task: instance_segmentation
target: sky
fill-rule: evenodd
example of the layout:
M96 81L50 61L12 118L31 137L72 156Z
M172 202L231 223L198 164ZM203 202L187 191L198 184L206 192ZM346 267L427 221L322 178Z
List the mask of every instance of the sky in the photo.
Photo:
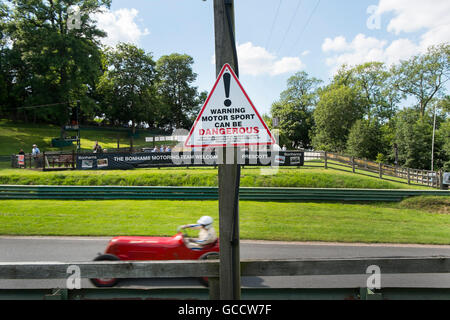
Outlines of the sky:
M450 41L450 0L239 0L235 0L235 28L240 75L239 79L250 98L261 114L270 113L271 104L278 100L281 92L287 88L287 80L297 72L303 71L328 83L339 66L345 63L351 65L372 61L380 61L390 65L424 52L430 46ZM198 77L194 85L201 91L211 91L215 81L213 0L113 0L111 8L96 16L98 26L109 34L102 42L112 46L120 42L132 43L151 53L155 60L172 53L188 54L194 58L193 68Z

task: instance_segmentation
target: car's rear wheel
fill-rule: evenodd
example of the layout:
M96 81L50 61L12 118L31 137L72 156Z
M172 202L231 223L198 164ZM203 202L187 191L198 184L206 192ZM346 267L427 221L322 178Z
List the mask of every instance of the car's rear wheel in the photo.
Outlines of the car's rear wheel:
M91 282L94 286L99 287L112 287L116 285L119 281L119 279L115 278L107 278L103 279L97 278L99 279L90 279ZM116 256L111 254L103 254L98 256L93 260L96 261L117 261L121 260Z
M217 252L209 252L207 253L206 253L199 258L199 260L219 260L219 253ZM209 288L209 284L208 277L203 277L199 278L199 282L204 286Z

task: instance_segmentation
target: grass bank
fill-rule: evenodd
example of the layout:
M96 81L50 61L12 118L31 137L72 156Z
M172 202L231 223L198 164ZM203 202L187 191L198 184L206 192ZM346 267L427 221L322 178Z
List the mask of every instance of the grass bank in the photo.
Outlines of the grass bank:
M140 186L218 186L217 169L211 168L163 168L161 169L141 169L125 171L114 170L110 171L78 171L48 172L14 169L6 169L0 170L0 184L27 185L84 185L97 186L101 185ZM266 175L258 168L252 168L246 167L241 174L241 187L298 187L321 188L346 188L369 189L427 189L427 187L409 185L355 174L334 169L330 169L302 167L297 169L283 168Z
M61 133L61 127L54 125L40 124L17 123L4 119L0 119L0 155L6 155L17 154L21 148L27 153L31 153L32 145L37 144L41 151L50 151L71 150L76 148L76 143L72 146L61 148L55 148L50 145L53 138L59 138ZM82 128L81 133L81 149L91 151L97 140L103 148L117 148L117 140L119 139L121 148L129 147L130 143L129 130L123 129L87 128ZM133 143L134 147L150 147L150 144L145 142L145 137L153 135L151 133L143 132L133 139ZM69 135L74 135L74 132L69 132Z
M240 201L240 233L242 239L279 240L290 241L323 241L346 242L386 243L450 244L450 215L434 213L448 206L448 202L441 204L437 211L420 209L422 201L429 201L422 199L416 203L416 208L409 208L415 201L411 198L405 202L399 203L353 204L331 203L288 203ZM163 200L141 201L118 200L106 201L2 200L0 204L0 235L51 235L84 236L143 235L174 235L177 226L187 223L195 222L200 215L210 215L216 219L215 225L218 230L218 201L167 201Z

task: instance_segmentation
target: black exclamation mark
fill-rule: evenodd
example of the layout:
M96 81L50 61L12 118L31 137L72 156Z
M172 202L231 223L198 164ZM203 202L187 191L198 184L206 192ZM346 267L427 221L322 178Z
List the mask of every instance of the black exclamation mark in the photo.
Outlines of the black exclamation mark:
M225 91L225 95L227 99L224 101L224 105L227 107L231 106L232 104L231 100L229 99L230 87L230 83L231 77L230 73L224 73L223 78Z

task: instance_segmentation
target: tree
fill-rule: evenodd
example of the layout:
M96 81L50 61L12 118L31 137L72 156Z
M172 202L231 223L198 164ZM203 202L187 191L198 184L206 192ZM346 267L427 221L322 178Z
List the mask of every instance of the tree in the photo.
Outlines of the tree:
M450 44L442 44L442 45L430 47L425 55L417 55L406 61L402 61L400 65L392 67L393 80L393 84L397 90L403 93L403 97L411 96L415 98L417 102L417 108L423 118L427 108L434 98L438 98L444 95L445 87L450 78Z
M76 101L84 97L89 87L94 85L101 73L101 53L99 39L107 34L95 27L95 22L90 19L90 15L110 6L111 0L50 0L46 1L26 0L11 0L12 12L8 27L13 50L17 52L20 60L16 63L15 78L19 92L21 104L26 106L42 104L62 103L57 106L49 108L32 109L35 119L48 121L64 124L68 119L69 115L67 101L72 108L76 105ZM77 6L80 10L80 23L77 27L72 29L68 27L68 21L71 17L70 12L71 6Z
M0 116L8 114L9 104L8 94L12 80L10 74L10 55L11 51L7 44L7 41L9 37L6 26L8 18L10 14L8 6L4 3L0 3Z
M384 150L384 146L382 142L382 134L379 126L376 122L363 119L359 119L361 120L357 120L350 130L349 135L347 142L347 153L352 156L374 160L376 159L379 154L383 154Z
M313 115L315 123L314 135L312 141L313 146L316 150L333 151L341 152L345 151L348 135L352 126L358 119L362 119L363 115L363 108L356 90L347 86L340 84L334 83L319 91L319 101Z
M450 171L450 111L450 96L447 96L442 99L436 103L436 107L442 110L443 114L442 117L445 119L440 126L436 133L436 140L438 144L442 146L442 149L440 155L442 159L442 166L445 171Z
M157 71L159 75L158 92L161 98L161 102L165 105L169 112L164 124L172 128L184 128L189 129L192 125L199 110L201 105L205 99L205 93L198 94L197 88L191 85L196 80L197 74L193 72L192 67L194 60L189 55L175 53L162 56L157 62Z
M398 151L399 163L407 167L419 169L430 169L431 165L431 148L432 142L433 120L432 115L426 114L423 118L420 111L413 108L407 108L398 113L395 120L395 142L398 147ZM440 146L435 146L437 151Z
M385 64L380 62L369 62L349 68L347 65L343 65L338 71L332 82L347 86L355 89L360 96L360 100L364 107L364 114L367 119L382 123L388 120L395 114L400 98L398 91L393 88L392 83L392 74L386 68Z
M113 123L127 124L131 122L132 133L135 133L136 125L147 121L152 118L151 114L156 114L155 110L157 105L155 97L156 90L155 86L157 81L156 66L151 54L144 51L131 44L120 43L113 49L109 48L106 53L107 69L101 78L99 83L98 90L103 100L101 114Z
M442 165L443 169L448 172L450 172L450 118L448 118L442 125L440 129L438 130L437 135L437 140L442 146L442 152L441 157L443 158Z
M297 147L308 148L311 146L311 131L314 125L313 116L313 109L317 102L317 88L322 81L315 78L310 78L306 72L302 71L297 73L288 79L287 84L288 88L280 94L280 100L272 104L271 110L272 118L278 118L280 132L281 144L288 144L295 148Z

